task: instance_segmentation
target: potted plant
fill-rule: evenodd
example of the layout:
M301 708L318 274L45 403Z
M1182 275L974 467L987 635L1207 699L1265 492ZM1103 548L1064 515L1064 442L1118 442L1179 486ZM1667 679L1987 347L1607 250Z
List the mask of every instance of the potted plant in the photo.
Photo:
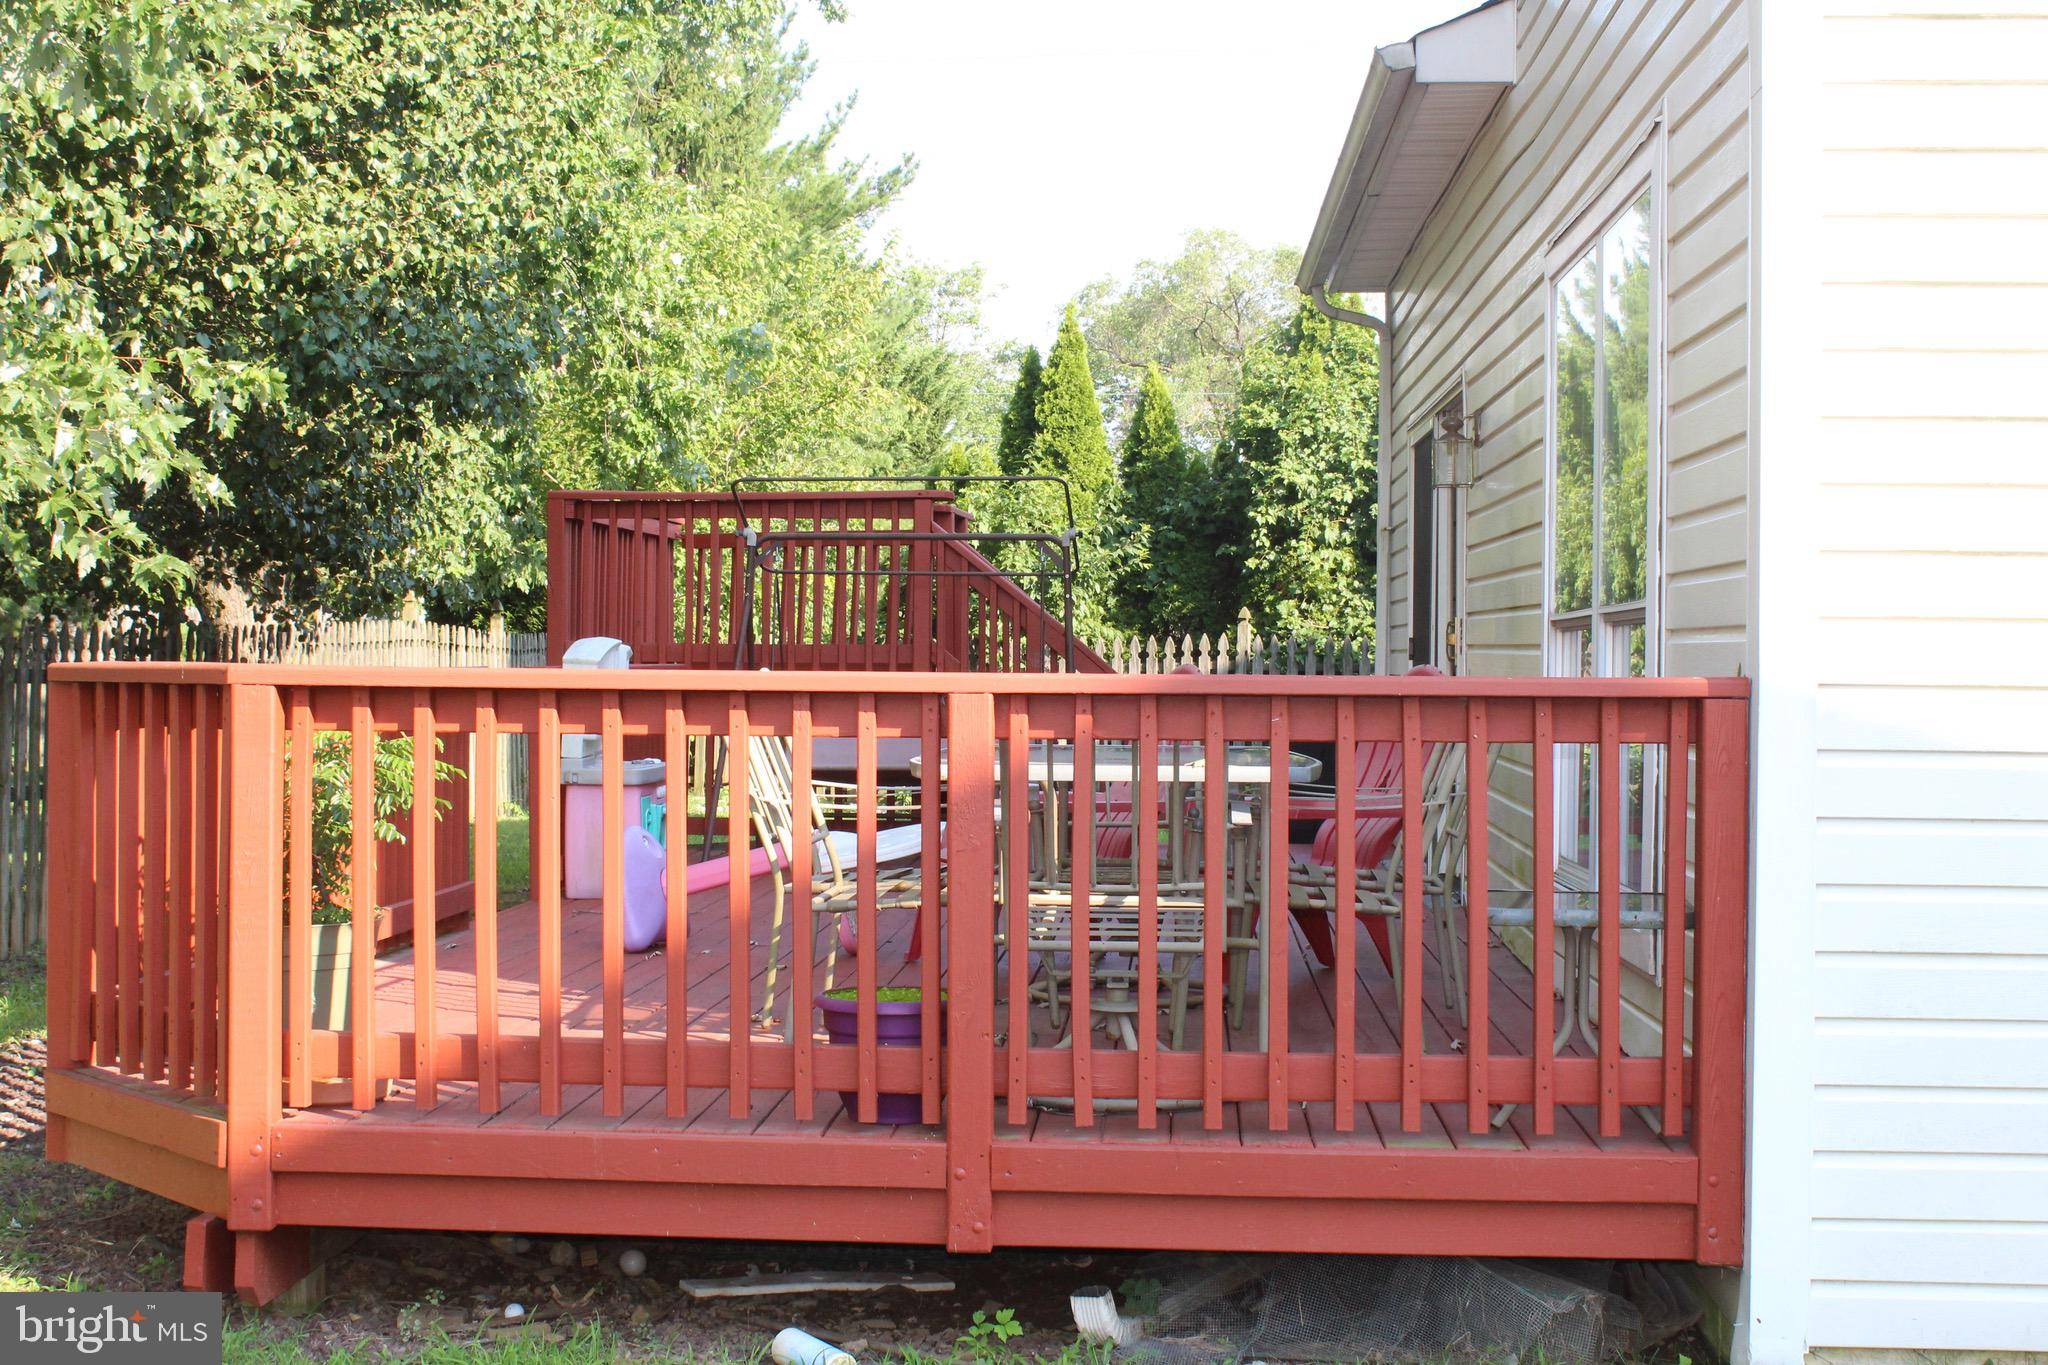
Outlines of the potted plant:
M317 735L313 744L312 801L310 805L312 922L308 951L311 967L310 1028L345 1032L351 1026L350 984L353 936L351 929L353 899L351 741L346 734L328 732ZM373 839L383 843L404 843L406 837L392 818L413 806L413 740L405 735L378 741L373 747L372 799ZM437 783L458 778L461 770L437 758L434 772ZM289 755L287 759L287 829L291 829ZM436 798L436 820L452 806L446 798ZM284 967L287 993L290 979L290 946L287 938ZM290 850L286 849L288 897ZM347 1102L345 1085L337 1102Z
M922 1040L922 993L920 987L883 987L876 991L876 1042L882 1046L918 1046ZM843 987L819 993L814 1000L822 1012L829 1040L835 1044L857 1045L859 1006L857 987ZM922 1096L917 1092L883 1092L877 1095L875 1123L886 1125L915 1124L923 1121ZM858 1092L840 1091L840 1096L848 1114L858 1120Z

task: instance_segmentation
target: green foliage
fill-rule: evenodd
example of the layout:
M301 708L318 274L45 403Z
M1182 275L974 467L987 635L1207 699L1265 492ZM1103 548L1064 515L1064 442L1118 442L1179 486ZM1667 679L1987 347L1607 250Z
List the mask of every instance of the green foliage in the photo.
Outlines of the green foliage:
M44 957L41 951L20 953L0 961L0 1047L18 1038L42 1034L46 1022L46 992L47 976Z
M1367 329L1336 324L1303 302L1289 323L1247 355L1240 397L1221 456L1217 533L1238 560L1242 601L1262 631L1328 636L1366 636L1372 633L1377 509L1375 502L1377 359L1375 338Z
M996 452L996 461L1001 473L1013 475L1028 472L1032 451L1041 429L1037 409L1040 391L1043 383L1043 361L1036 346L1026 348L1019 367L1019 375L1001 423Z
M1090 349L1091 363L1113 430L1124 430L1134 413L1148 366L1159 366L1175 399L1189 443L1205 452L1219 446L1236 402L1245 356L1258 341L1286 322L1298 301L1292 285L1300 254L1291 247L1257 248L1227 230L1190 232L1173 260L1140 262L1127 280L1102 279L1086 287L1075 299Z
M558 363L534 374L534 420L515 443L483 455L475 475L451 482L423 542L435 555L426 575L437 584L436 614L475 620L499 602L533 601L544 581L544 495L552 487L717 488L742 475L919 473L979 432L989 400L984 362L959 342L978 325L979 272L941 272L866 250L863 226L909 179L909 162L872 177L830 155L843 110L814 133L783 144L773 141L812 67L805 52L783 45L787 12L780 0L750 0L724 7L694 1L662 6L630 49L628 66L642 74L615 94L652 147L654 172L621 197L592 247L585 298L571 343Z
M0 612L83 612L235 584L262 604L373 611L418 588L441 618L471 619L533 595L541 575L542 492L559 482L690 488L757 471L920 468L973 429L988 405L980 360L954 343L974 322L977 277L923 270L863 248L864 229L912 173L907 161L874 174L831 156L843 108L809 134L776 141L812 64L787 38L788 0L229 0L23 0L0 16L0 368Z
M1093 527L1115 475L1100 408L1089 367L1087 347L1073 305L1069 305L1045 366L1035 406L1038 429L1026 471L1065 478L1073 495L1075 522L1084 529Z
M1221 629L1228 560L1213 539L1213 464L1206 454L1188 449L1175 416L1173 396L1156 365L1146 369L1118 462L1121 479L1101 541L1108 568L1110 595L1105 614L1117 629L1142 635L1171 635Z
M1006 1343L1024 1333L1025 1328L1017 1319L1015 1309L998 1309L992 1316L984 1310L976 1310L967 1331L960 1339L960 1344L979 1360L1001 1356Z
M352 747L349 735L323 731L314 737L311 815L313 920L317 923L349 923L352 892L350 857L353 839ZM372 837L378 842L401 843L406 839L391 817L414 809L413 739L407 735L376 741L373 746L371 788ZM461 770L437 757L433 766L436 784L461 778ZM290 829L291 757L288 753L286 828ZM452 807L447 797L435 797L436 820ZM438 755L445 745L437 737L434 747Z
M1649 200L1647 194L1620 217L1559 283L1554 340L1557 373L1555 407L1556 474L1552 596L1556 611L1638 602L1644 595L1648 548L1649 370ZM1600 544L1594 553L1596 522Z

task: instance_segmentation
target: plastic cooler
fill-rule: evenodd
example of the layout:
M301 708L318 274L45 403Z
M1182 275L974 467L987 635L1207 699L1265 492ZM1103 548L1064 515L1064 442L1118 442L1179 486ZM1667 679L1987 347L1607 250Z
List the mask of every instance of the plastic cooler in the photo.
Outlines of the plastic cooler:
M564 735L561 745L563 895L571 899L594 899L602 896L603 836L602 741L595 735ZM628 863L635 863L632 834L641 833L642 806L665 782L665 764L658 758L627 760L621 764L624 784L614 826L628 843ZM566 669L623 669L631 666L632 647L613 637L587 637L573 642L565 652L562 665ZM629 875L629 884L641 880Z

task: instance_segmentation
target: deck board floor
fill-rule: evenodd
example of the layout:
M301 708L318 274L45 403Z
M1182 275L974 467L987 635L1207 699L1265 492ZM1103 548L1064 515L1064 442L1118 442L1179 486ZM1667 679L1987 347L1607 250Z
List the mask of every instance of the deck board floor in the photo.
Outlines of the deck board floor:
M1554 1136L1537 1137L1527 1105L1484 1133L1469 1134L1462 1103L1424 1105L1421 1132L1401 1132L1397 1102L1360 1103L1350 1132L1339 1132L1331 1103L1295 1104L1286 1131L1272 1132L1264 1103L1226 1103L1221 1129L1206 1129L1199 1108L1160 1111L1157 1128L1140 1129L1134 1114L1102 1112L1085 1128L1068 1113L1032 1108L1021 1125L1009 1124L999 1098L995 1135L1002 1141L1160 1143L1182 1146L1306 1146L1352 1150L1419 1148L1665 1151L1679 1149L1625 1107L1621 1137L1600 1138L1592 1106L1558 1106ZM662 1086L628 1085L621 1115L603 1115L600 1086L565 1085L560 1115L542 1116L537 1085L505 1082L497 1113L480 1112L474 1081L443 1082L436 1106L417 1107L409 1080L399 1080L386 1101L365 1112L339 1106L288 1112L287 1122L739 1134L756 1133L866 1141L892 1137L943 1141L942 1127L861 1125L845 1113L835 1091L819 1091L810 1120L798 1119L791 1091L756 1090L746 1116L731 1116L724 1086L691 1087L682 1117L670 1116ZM692 1037L723 1042L735 1014L728 948L728 896L723 888L696 894L689 906L688 1028ZM561 934L564 1037L597 1037L601 1033L600 916L596 902L565 901ZM538 907L529 902L498 913L500 1037L538 1036ZM1316 967L1290 920L1290 1046L1295 1053L1329 1051L1334 1042L1335 972ZM1364 932L1357 936L1356 1048L1361 1054L1398 1052L1399 1004L1392 980ZM437 942L436 1004L440 1030L455 1034L475 1031L476 957L473 929L466 925L442 932ZM1491 946L1491 1044L1496 1055L1526 1055L1532 1022L1530 974L1505 945ZM628 1036L664 1037L668 1018L665 949L627 957L625 1026ZM375 986L379 1032L410 1032L414 1024L413 954L404 948L380 957ZM1446 1055L1461 1050L1464 1030L1444 998L1434 941L1425 940L1423 981L1425 1052ZM773 892L768 878L755 879L740 1017L758 1012L767 968ZM904 959L914 918L901 910L881 914L880 985L916 985L920 968ZM1256 1051L1259 969L1241 1028L1225 1031L1232 1050ZM1031 1011L1034 1046L1051 1047L1059 1038L1042 1003ZM813 945L815 982L823 987L831 932L823 923ZM1202 1002L1190 1005L1187 1049L1200 1051ZM788 999L789 950L780 954L778 996ZM780 1027L749 1023L756 1039L780 1042ZM854 960L841 954L840 984L847 984ZM1591 1055L1577 1039L1570 1055Z

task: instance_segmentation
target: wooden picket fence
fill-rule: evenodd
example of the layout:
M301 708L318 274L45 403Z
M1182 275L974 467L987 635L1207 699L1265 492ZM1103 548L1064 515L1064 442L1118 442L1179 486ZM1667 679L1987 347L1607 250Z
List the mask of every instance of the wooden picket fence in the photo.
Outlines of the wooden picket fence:
M1121 674L1166 674L1191 665L1197 672L1303 676L1367 675L1373 671L1372 641L1362 638L1319 638L1295 636L1267 636L1254 632L1249 611L1241 611L1234 634L1192 635L1165 638L1112 635L1088 642Z
M540 667L546 660L544 634L445 626L413 617L291 625L258 623L211 626L139 612L122 612L96 623L43 622L0 637L0 959L42 943L45 923L45 669L50 663L81 661L171 661L437 667ZM498 801L526 806L530 766L525 760L525 736L506 736L498 767Z

